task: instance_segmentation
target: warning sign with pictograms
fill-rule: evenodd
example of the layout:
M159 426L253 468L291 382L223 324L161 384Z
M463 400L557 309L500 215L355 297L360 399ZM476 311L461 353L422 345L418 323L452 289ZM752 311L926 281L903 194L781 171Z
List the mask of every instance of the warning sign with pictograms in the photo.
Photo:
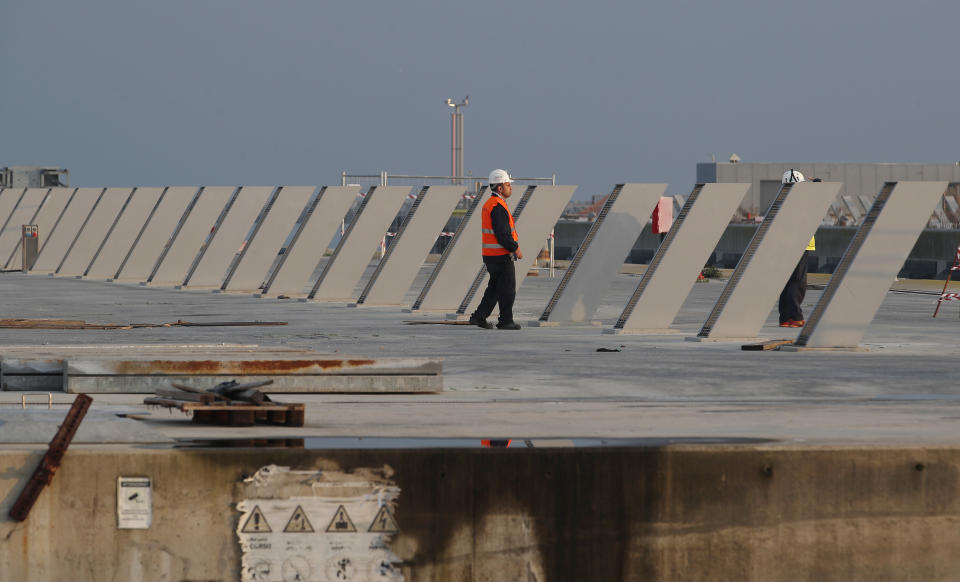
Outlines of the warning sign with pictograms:
M380 509L370 526L367 532L384 533L395 533L399 531L398 525L386 505L383 505Z
M399 506L400 488L390 479L390 467L356 467L348 473L331 470L294 470L269 464L241 481L242 492L236 504L239 515L232 521L241 553L239 582L323 581L352 582L366 580L381 582L402 582L401 559L390 550L391 539L399 535L397 511Z
M344 505L339 505L330 523L326 529L326 532L347 533L355 533L357 530L353 522L348 514Z
M283 531L289 533L310 533L315 531L301 506L298 505L289 520Z
M241 530L244 533L264 533L273 532L259 506L255 506L249 517Z

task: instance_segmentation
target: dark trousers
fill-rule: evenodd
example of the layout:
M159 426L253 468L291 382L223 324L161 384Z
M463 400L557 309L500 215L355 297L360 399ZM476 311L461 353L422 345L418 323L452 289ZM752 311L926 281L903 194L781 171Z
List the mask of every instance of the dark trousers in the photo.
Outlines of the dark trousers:
M801 307L807 288L808 259L809 251L804 251L802 256L782 291L779 300L779 322L783 323L789 320L798 321L804 321L804 316Z
M509 256L489 259L485 257L484 262L490 277L482 299L474 314L483 319L487 318L492 312L495 305L499 304L499 323L513 323L513 307L516 291L516 280L514 262Z

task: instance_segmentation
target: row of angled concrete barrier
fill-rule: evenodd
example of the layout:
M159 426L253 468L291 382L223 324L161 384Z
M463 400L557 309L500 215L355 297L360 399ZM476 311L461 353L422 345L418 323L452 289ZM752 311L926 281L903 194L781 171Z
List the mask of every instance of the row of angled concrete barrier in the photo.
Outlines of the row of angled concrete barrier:
M283 187L37 188L0 190L0 257L6 269L21 268L20 225L37 224L42 240L30 273L83 277L113 281L354 303L366 306L402 306L418 271L466 190L459 186L424 186L414 196L407 186L378 186L361 195L358 187ZM803 348L855 348L933 210L948 187L948 182L890 182L883 187L794 345ZM703 341L753 338L759 333L782 287L842 184L806 182L782 187L696 339ZM658 333L669 329L700 271L751 185L747 184L700 184L694 188L613 328L604 331L618 333ZM611 194L535 325L573 324L590 320L664 192L666 184L620 184ZM479 301L486 274L479 259L481 192L473 202L410 309L468 314ZM574 192L575 186L528 186L521 195L509 198L524 255L535 258ZM407 200L412 202L391 244L357 298L355 291L373 254ZM363 200L318 277L314 277L328 244L336 237L358 195ZM527 271L521 267L516 282L520 289Z

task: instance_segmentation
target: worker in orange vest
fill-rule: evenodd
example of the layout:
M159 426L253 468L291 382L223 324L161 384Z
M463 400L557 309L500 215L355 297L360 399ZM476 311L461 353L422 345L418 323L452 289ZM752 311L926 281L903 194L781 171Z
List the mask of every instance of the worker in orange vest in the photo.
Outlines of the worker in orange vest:
M520 326L513 320L513 307L516 291L516 279L514 261L524 258L518 244L518 237L512 215L505 201L512 195L512 180L507 172L497 168L490 173L488 181L491 197L483 204L481 217L482 233L482 258L490 277L482 299L476 310L470 317L469 323L489 330L494 326L486 321L495 305L499 305L499 320L496 328L507 330L519 330Z

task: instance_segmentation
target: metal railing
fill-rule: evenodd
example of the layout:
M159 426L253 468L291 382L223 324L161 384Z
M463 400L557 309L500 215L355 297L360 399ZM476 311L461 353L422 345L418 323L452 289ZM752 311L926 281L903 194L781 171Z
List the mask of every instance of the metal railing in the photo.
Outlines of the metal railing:
M371 186L404 185L438 185L447 184L464 185L469 192L477 192L486 180L473 176L412 175L404 174L392 174L386 171L382 171L377 174L353 174L343 171L341 175L341 187L350 184L359 184L363 190ZM514 178L514 182L525 185L556 185L556 174L549 177L522 177Z

